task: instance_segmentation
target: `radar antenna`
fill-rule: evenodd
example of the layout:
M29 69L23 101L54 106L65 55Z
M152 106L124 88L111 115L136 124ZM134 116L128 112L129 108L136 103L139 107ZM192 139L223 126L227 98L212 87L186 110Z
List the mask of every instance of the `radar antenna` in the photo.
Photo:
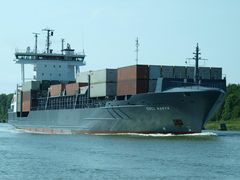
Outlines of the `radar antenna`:
M46 29L42 29L42 31L46 31L47 33L46 47L47 53L50 53L50 44L51 46L50 36L53 36L53 32L55 31L48 28L44 28Z

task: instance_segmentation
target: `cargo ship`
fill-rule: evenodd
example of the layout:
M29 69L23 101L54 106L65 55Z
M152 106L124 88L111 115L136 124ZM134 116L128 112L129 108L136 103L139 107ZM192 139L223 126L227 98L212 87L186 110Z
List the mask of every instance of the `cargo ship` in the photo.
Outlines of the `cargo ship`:
M216 67L199 67L200 54L200 50L197 44L193 59L196 66L142 65L138 64L114 69L104 69L84 72L80 71L80 67L86 65L84 51L81 53L76 53L68 43L65 49L63 39L61 53L54 52L50 47L51 43L50 39L54 31L50 29L44 29L47 35L46 48L45 52L39 52L37 47L38 33L35 34L35 47L32 51L29 46L25 51L15 51L15 57L16 63L21 65L21 83L17 85L16 92L12 101L11 107L8 113L8 122L17 128L32 132L43 133L71 134L80 133L167 133L179 134L200 133L204 125L219 109L223 102L224 96L226 89L226 79L222 75L222 68ZM25 75L25 64L33 66L34 73L33 80L26 82ZM138 41L136 46L138 54Z

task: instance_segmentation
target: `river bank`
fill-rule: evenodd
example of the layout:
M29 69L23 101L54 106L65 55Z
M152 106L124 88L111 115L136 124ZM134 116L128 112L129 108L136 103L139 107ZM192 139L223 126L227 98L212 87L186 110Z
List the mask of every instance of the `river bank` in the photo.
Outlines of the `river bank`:
M221 121L210 121L205 125L205 129L210 130L217 130L219 129L219 125L222 123L225 123L227 128L227 130L229 130L240 131L240 121L238 118L237 120L233 119L235 120Z

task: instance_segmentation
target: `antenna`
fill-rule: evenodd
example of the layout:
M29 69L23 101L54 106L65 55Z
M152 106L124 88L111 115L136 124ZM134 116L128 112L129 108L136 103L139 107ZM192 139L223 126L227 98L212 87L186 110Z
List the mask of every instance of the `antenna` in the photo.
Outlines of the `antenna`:
M47 53L50 53L50 46L51 44L50 40L50 36L53 36L53 32L55 31L48 28L44 28L46 29L42 29L42 31L46 31L47 33L46 47Z
M196 49L194 53L193 52L194 56L193 58L186 58L190 60L195 60L194 76L194 83L197 83L199 80L199 60L206 60L208 59L203 59L199 56L201 55L199 45L198 47L198 42L196 48Z
M32 32L34 33L31 34L34 34L35 40L35 52L37 55L37 41L39 33Z
M140 46L139 41L137 36L136 41L136 51L135 49L136 53L136 64L138 64L138 58L139 46Z
M63 39L61 39L62 47L62 51L61 49L62 53L63 55L64 48L64 44L65 40Z

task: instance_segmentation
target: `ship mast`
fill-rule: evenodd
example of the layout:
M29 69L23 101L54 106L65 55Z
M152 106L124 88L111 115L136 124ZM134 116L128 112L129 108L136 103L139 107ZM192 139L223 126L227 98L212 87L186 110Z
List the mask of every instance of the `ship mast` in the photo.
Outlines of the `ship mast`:
M37 53L37 41L39 33L35 33L34 31L33 35L34 33L35 41L35 53Z
M138 58L139 46L140 46L139 41L137 36L136 41L136 51L135 49L136 53L136 64L138 64Z
M55 31L47 28L46 28L41 31L46 31L47 33L46 47L47 53L50 53L50 44L51 46L50 36L53 36L53 31Z
M201 54L200 51L198 44L197 42L196 51L192 54L196 55L192 58L195 60L194 78L194 83L197 83L199 80L199 60L201 59L199 55Z

